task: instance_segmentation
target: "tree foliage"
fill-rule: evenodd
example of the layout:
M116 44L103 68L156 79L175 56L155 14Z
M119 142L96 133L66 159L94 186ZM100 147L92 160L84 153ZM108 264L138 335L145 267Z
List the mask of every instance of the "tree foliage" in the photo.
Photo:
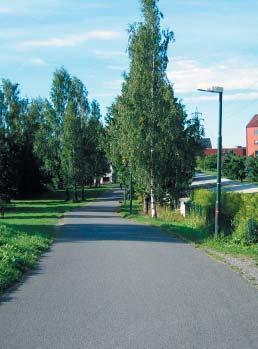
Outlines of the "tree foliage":
M21 97L18 83L14 84L8 80L2 80L0 91L0 199L10 200L18 194L22 195L35 194L47 187L58 189L75 187L75 199L77 199L77 186L81 187L83 197L84 185L103 175L108 168L108 164L103 144L104 128L101 122L101 115L97 101L92 101L92 109L88 100L88 93L84 84L76 77L71 77L63 67L54 72L50 96L50 100L40 98L29 100Z

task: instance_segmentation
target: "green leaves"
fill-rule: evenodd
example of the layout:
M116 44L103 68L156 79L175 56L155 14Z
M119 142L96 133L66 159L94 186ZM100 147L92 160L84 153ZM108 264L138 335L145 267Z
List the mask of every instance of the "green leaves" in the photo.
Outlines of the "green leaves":
M54 189L62 189L64 184L68 187L78 185L82 186L93 182L94 178L103 175L108 168L105 151L105 140L104 130L101 120L100 108L97 101L93 101L91 107L88 98L88 92L81 80L71 75L62 67L54 72L50 96L50 100L39 98L29 101L20 97L19 85L3 79L0 91L0 199L9 200L17 194L34 194L40 192L44 186L49 186Z

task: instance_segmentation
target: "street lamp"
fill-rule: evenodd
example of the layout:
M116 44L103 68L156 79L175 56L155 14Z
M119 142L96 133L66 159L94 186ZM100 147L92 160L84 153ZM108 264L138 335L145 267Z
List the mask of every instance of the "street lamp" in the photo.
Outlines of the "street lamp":
M222 152L222 110L223 92L223 88L221 87L214 86L214 87L207 89L198 89L198 91L208 92L213 93L218 93L219 95L219 115L218 136L218 141L217 162L217 183L216 198L215 219L215 238L216 236L217 238L221 228L221 174Z

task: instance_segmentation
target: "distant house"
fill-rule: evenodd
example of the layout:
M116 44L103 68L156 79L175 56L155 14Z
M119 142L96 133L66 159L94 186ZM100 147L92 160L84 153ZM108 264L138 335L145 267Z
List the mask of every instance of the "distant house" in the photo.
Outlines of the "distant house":
M246 140L247 156L253 156L258 157L258 114L256 114L247 125L246 128Z
M246 148L241 146L238 146L234 148L224 148L222 149L222 153L223 155L230 154L234 154L240 156L245 156L246 154ZM211 155L217 155L217 149L208 148L204 150L204 155L208 156Z
M212 146L211 139L209 138L202 138L201 141L201 145L203 149L212 148Z
M110 172L105 174L102 178L101 176L100 183L101 184L113 183L113 179L114 171L112 165L110 165Z

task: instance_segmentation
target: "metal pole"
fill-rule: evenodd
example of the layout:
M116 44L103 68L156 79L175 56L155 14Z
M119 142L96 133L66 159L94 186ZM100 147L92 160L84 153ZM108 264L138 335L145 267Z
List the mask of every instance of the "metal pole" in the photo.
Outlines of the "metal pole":
M217 237L220 232L221 228L221 173L222 153L222 110L223 92L219 92L219 118L218 139L218 143L217 164L217 183L216 198L215 219L215 237Z
M133 193L132 186L132 181L133 183L132 177L132 173L130 173L130 213L132 216L132 203L133 205L132 200L132 191Z

